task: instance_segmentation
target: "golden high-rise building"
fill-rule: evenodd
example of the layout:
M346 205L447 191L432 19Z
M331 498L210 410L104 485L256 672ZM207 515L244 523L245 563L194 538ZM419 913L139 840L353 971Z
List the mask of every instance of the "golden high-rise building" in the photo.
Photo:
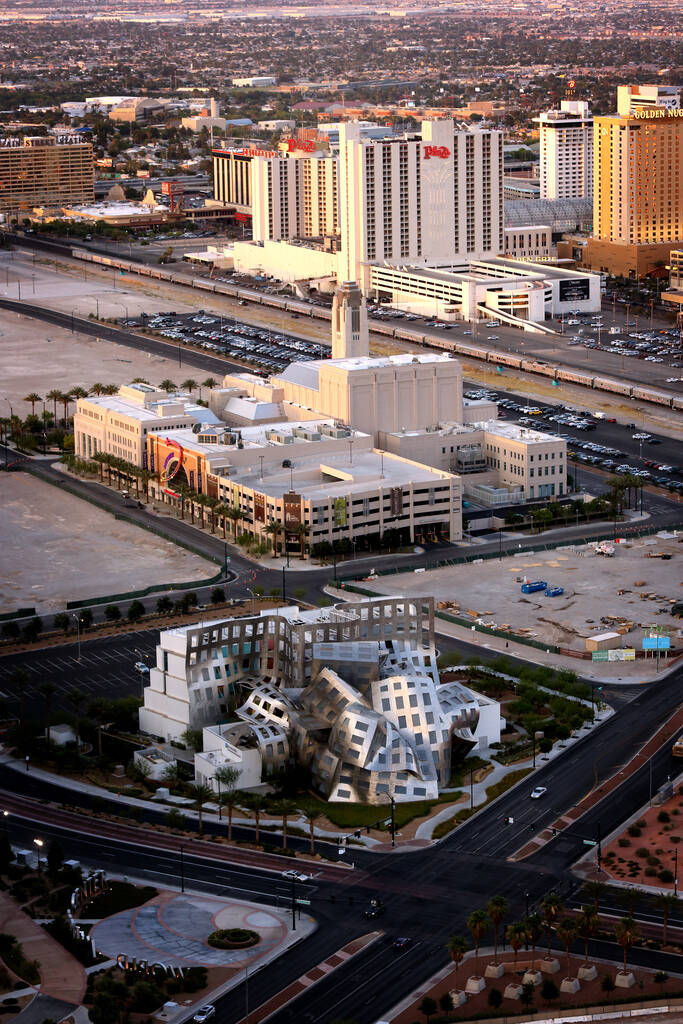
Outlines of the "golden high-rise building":
M0 143L0 213L15 215L30 211L35 207L50 207L71 206L94 201L94 169L92 144L80 141L61 141L53 137L37 136L20 139L7 139Z
M615 115L596 116L594 123L594 237L599 239L626 244L646 245L683 240L683 109L680 105L680 91L671 87L649 86L626 86L619 88L618 111Z

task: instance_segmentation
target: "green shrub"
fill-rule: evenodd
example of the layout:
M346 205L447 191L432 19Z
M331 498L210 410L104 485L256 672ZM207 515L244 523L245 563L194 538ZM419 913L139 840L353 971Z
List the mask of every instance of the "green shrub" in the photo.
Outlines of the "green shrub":
M220 929L213 932L208 937L207 942L210 946L220 949L225 949L246 948L255 945L260 941L260 934L249 929L233 928L231 929Z
M641 827L637 824L631 824L627 830L630 836L635 837L639 837L642 833Z

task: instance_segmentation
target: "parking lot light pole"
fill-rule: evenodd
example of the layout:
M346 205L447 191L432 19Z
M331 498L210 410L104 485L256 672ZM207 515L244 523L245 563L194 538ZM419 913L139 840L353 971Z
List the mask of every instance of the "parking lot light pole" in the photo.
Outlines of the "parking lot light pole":
M81 650L80 627L80 615L72 614L72 619L76 620L77 628L77 652L77 660L80 664L81 660Z

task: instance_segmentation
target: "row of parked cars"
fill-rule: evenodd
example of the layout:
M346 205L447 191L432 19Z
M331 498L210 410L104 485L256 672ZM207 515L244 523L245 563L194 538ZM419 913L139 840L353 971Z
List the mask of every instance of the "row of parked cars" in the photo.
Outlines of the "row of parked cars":
M145 320L146 327L173 341L178 341L231 357L268 371L279 372L292 362L326 358L330 356L330 349L315 343L233 321L232 319L216 317L201 311L195 315L182 315L167 313ZM125 320L124 326L137 326L140 322L136 320Z

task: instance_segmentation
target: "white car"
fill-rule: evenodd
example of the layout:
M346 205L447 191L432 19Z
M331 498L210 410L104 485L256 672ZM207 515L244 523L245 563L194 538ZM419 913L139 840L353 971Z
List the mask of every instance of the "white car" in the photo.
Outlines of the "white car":
M146 675L144 674L149 674L149 668L143 661L139 661L135 663L135 670L141 674Z
M299 872L294 869L289 869L282 872L282 877L295 881L300 882L305 882L309 880L309 877L305 874Z
M204 1022L208 1021L214 1017L216 1013L215 1007L211 1003L199 1008L199 1009L194 1015L192 1019L195 1024L204 1024Z
M530 795L531 799L540 799L547 791L547 787L539 786L533 789Z

